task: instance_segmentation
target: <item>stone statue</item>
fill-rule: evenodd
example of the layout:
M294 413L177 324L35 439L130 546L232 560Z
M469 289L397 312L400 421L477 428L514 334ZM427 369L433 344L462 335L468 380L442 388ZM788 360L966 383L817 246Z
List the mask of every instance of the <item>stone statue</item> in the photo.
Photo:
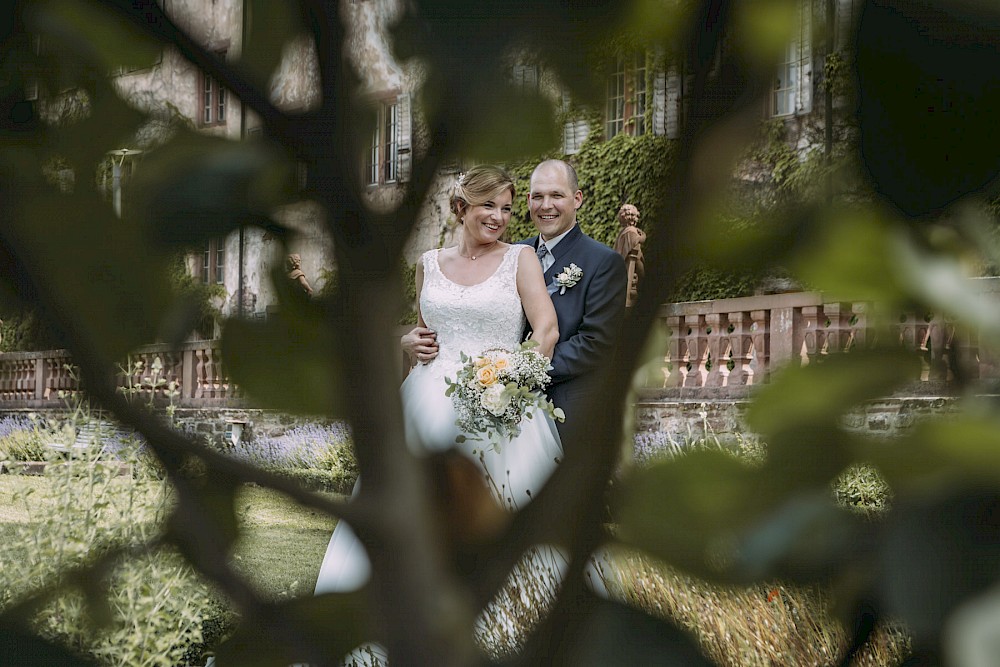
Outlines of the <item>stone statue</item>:
M618 214L618 220L622 228L616 240L614 248L625 260L627 272L627 291L626 306L631 307L636 301L638 290L638 283L644 273L644 262L641 246L646 238L646 234L637 225L639 218L639 211L634 205L625 203L620 207Z
M304 273L301 269L301 259L299 254L291 254L287 256L286 264L288 271L288 279L297 283L300 288L304 291L307 296L312 296L313 291Z

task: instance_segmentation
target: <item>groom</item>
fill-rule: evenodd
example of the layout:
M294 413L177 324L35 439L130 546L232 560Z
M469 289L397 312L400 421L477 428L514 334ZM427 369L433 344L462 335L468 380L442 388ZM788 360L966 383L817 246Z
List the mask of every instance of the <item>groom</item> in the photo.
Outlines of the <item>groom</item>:
M540 235L522 241L536 249L557 315L560 336L552 361L552 383L547 392L551 401L566 412L566 424L582 417L578 409L586 406L589 398L600 390L596 377L598 368L611 355L625 307L626 287L626 270L621 256L609 247L583 234L575 217L584 200L575 169L562 160L546 160L537 166L531 176L528 200L530 216ZM564 448L570 450L574 444L563 441Z
M552 359L551 384L547 393L554 404L565 411L567 424L581 417L579 410L587 405L588 398L600 390L596 377L599 366L611 353L624 312L626 292L626 270L621 256L609 247L583 234L575 217L584 200L575 169L565 161L552 159L541 162L532 173L528 198L530 216L540 235L522 241L536 249L557 315L560 336ZM411 358L428 361L438 354L435 333L418 326L402 337L401 345ZM564 441L563 446L568 452L573 445Z

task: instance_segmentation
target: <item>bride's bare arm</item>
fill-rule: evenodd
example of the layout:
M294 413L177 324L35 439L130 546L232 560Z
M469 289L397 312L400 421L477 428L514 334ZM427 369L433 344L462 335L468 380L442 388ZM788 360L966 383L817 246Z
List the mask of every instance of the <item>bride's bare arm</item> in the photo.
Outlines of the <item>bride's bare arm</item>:
M538 351L551 359L559 335L557 317L550 297L547 292L540 263L530 246L525 246L519 257L516 280L518 292L528 321L533 332L531 338L539 344Z

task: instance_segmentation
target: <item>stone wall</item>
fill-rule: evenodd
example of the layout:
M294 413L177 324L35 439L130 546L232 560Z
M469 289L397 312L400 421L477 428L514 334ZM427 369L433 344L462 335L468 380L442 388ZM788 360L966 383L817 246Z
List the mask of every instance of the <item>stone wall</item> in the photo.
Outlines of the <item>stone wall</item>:
M738 437L755 437L746 425L745 416L750 403L749 398L707 401L695 399L654 399L640 397L635 406L635 425L637 434L646 433L661 434L672 442L682 444L703 437L716 437L723 443L734 441ZM956 413L958 399L954 397L923 395L909 395L884 398L868 402L846 415L842 423L847 431L883 438L900 435L924 418Z
M241 440L246 441L255 437L276 437L298 426L313 423L329 423L337 420L314 418L289 414L271 410L227 408L177 409L174 417L175 423L180 430L194 434L215 445L222 447L226 445L235 424L242 428ZM74 420L74 412L67 409L0 409L0 419L16 416L36 415L41 423L56 427ZM97 419L111 419L100 411L94 411L91 416Z

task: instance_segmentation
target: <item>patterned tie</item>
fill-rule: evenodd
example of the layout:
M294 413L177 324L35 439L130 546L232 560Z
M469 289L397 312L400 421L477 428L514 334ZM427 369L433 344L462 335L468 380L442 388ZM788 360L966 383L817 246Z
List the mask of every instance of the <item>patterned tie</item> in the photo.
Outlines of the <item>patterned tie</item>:
M544 272L552 264L546 261L551 258L551 254L544 242L540 240L538 247L536 250L536 254L540 262Z

